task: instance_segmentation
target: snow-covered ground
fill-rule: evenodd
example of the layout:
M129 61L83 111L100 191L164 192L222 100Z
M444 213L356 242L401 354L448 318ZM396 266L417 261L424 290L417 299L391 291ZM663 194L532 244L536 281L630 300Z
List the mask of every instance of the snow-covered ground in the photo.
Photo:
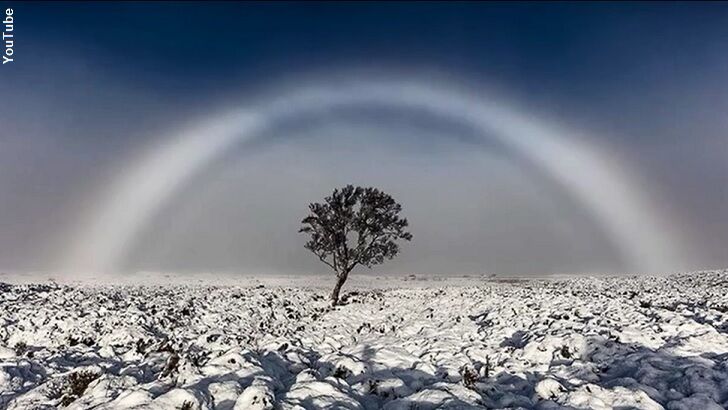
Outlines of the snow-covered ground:
M480 278L412 280L353 277L344 289L344 304L333 309L327 305L328 283L305 278L289 284L249 279L213 286L208 281L169 285L0 284L0 408L31 409L63 407L71 409L265 409L339 408L350 409L510 408L722 409L728 406L728 270L663 277L490 281Z

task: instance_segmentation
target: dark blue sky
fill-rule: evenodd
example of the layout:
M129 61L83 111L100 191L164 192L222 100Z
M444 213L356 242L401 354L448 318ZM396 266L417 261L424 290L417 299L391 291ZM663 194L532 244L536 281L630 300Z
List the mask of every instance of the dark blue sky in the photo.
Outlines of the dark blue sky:
M15 10L16 27L15 63L0 67L0 83L6 96L0 104L0 116L4 129L0 142L0 189L10 193L0 200L0 222L8 233L0 238L0 267L35 268L26 249L51 229L61 231L78 210L81 197L114 178L115 168L152 138L187 118L237 104L304 77L333 78L344 72L396 73L401 77L427 75L478 90L484 86L526 109L591 132L641 172L657 202L678 217L675 227L705 238L706 265L727 264L723 251L728 244L728 235L723 228L728 217L728 162L728 5L721 3L607 3L514 3L428 2L424 3L332 2L327 3L101 2L8 2ZM64 240L54 238L41 246L50 255Z
M446 77L465 78L505 89L508 94L538 108L598 123L620 122L633 138L644 138L658 126L661 139L681 137L689 123L709 120L723 111L721 90L710 85L728 74L728 7L719 3L407 3L151 3L59 3L18 4L18 62L1 73L11 81L29 87L56 89L54 81L66 75L82 89L87 79L77 66L63 66L64 58L80 62L102 80L142 89L165 102L192 104L192 99L235 97L241 88L252 91L295 73L319 72L341 66L375 70L408 69L436 72ZM98 106L92 95L69 96L84 105ZM684 100L702 105L700 110L684 109ZM660 125L643 119L661 117Z
M591 101L599 96L608 99L628 93L650 91L671 81L688 82L725 71L725 58L718 53L727 42L728 7L719 3L517 3L290 3L59 3L19 4L19 52L29 64L42 62L43 49L54 48L91 60L117 78L167 94L183 93L187 90L210 92L230 84L231 79L254 84L262 77L289 75L292 70L324 69L335 65L407 67L417 65L458 75L487 76L488 81L527 93L547 93L554 99L564 98Z

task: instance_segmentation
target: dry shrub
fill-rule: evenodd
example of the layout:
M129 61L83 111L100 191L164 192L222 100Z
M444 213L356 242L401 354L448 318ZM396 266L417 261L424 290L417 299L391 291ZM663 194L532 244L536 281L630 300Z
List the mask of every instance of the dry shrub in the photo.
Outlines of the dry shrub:
M97 379L99 375L92 371L86 369L81 371L72 373L59 380L49 382L48 386L45 391L45 395L50 399L61 399L60 405L64 407L69 405L83 395L90 383Z

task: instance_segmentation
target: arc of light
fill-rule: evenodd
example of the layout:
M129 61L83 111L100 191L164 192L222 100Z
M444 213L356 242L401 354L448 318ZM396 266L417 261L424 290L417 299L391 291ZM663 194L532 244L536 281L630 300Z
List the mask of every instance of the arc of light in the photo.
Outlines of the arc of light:
M570 132L488 99L422 84L387 81L359 82L344 84L302 87L273 100L257 109L240 109L206 120L170 139L163 145L153 149L140 161L129 164L129 169L102 199L96 212L79 235L69 258L68 268L82 267L96 272L117 270L142 229L154 216L156 211L194 174L235 144L250 139L291 115L312 115L342 106L365 104L421 109L464 123L498 140L545 170L584 206L629 264L630 269L648 272L675 268L678 258L676 242L663 227L646 200L628 179L610 165L604 155L575 138Z

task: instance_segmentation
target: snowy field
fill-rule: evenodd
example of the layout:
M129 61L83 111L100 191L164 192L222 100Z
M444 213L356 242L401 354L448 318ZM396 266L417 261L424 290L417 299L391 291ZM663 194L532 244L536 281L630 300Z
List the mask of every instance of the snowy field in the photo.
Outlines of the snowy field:
M480 278L410 280L354 276L344 289L344 305L331 309L326 302L333 277L286 280L238 279L212 285L212 280L174 280L175 285L117 283L104 285L57 283L30 284L0 276L12 284L0 284L0 409L67 409L303 409L326 408L358 409L507 408L723 409L728 405L728 270L656 278L611 278L497 281Z

